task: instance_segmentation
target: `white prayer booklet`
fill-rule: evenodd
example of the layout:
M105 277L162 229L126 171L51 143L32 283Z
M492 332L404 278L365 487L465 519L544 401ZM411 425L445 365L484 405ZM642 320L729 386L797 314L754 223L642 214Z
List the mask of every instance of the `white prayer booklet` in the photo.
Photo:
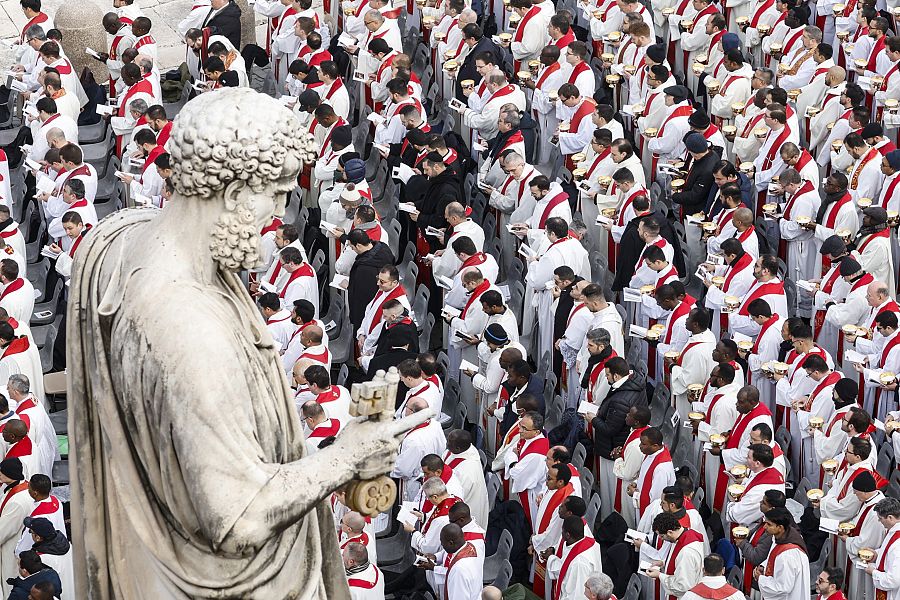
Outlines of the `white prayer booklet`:
M410 508L405 506L401 506L397 516L397 521L405 525L415 526L418 522L418 517L411 512Z
M23 112L27 115L34 118L38 118L39 112L34 104L28 104L23 107Z
M450 108L460 113L464 111L468 106L462 102L457 98L451 98L449 102Z
M613 220L609 218L599 214L595 222L600 226L607 225L613 226ZM578 183L580 188L581 186L584 191L589 192L590 190L590 185L588 184L586 190L582 186L585 182L583 181Z
M442 306L441 312L448 317L453 318L459 317L461 313L461 310L449 305ZM438 281L439 285L440 284L445 282Z
M332 287L343 290L346 290L349 283L349 277L345 275L335 274L332 280L329 285Z
M390 148L387 146L382 144L374 143L373 144L373 148L377 150L381 153L387 156L390 152Z
M818 286L814 283L804 280L797 280L797 286L806 291L811 292L815 292Z
M24 92L28 91L27 85L23 82L17 79L12 78L9 85L10 89L20 92Z
M277 292L277 288L272 284L268 282L264 281L259 281L259 288L265 293L273 293Z
M193 82L191 85L195 90L202 93L208 91L208 87L205 85L201 83L197 82Z
M471 371L475 373L479 372L478 366L464 359L460 362L460 371Z
M646 338L648 332L647 328L642 327L632 324L629 329L629 336L634 337L642 338Z
M865 364L866 358L863 354L851 349L846 349L844 356L845 360L857 364Z
M291 107L296 104L297 100L294 96L289 95L285 94L287 95L282 95L278 100L287 107Z
M707 262L711 264L719 266L724 264L724 256L720 254L715 254L709 253L707 256Z
M426 262L431 262L435 260L436 256L436 255L432 253L427 253L422 259Z
M398 206L399 210L404 212L415 213L419 212L414 203L410 202L400 202Z
M29 158L25 158L24 161L25 165L32 171L38 171L41 169L41 165L37 162Z
M600 407L590 402L585 401L581 401L578 407L577 412L584 415L596 415Z
M873 426L877 429L883 431L885 431L885 423L882 421L878 419L873 419Z
M368 114L367 119L368 120L373 123L377 126L385 122L387 120L382 115L376 112L372 112Z
M100 116L107 115L111 115L115 113L116 107L108 105L98 104L96 106L96 111Z
M40 254L49 258L55 258L59 256L59 253L52 250L49 245L45 245L47 246L42 247Z
M353 81L362 82L364 83L368 81L368 76L364 72L360 71L354 71L352 77Z
M54 191L56 186L55 181L51 179L42 173L41 173L36 181L36 191L42 194L46 194L51 195Z
M537 256L535 251L527 244L521 244L517 252L527 259Z
M335 237L338 237L337 226L324 220L320 222L320 228Z
M511 296L510 293L509 286L505 284L501 285L498 285L497 288L504 300L504 301L508 302Z
M150 206L154 203L151 197L140 194L136 194L134 197L135 205Z
M861 76L857 78L857 84L865 91L870 92L872 87L872 81L871 77Z
M128 163L132 168L141 169L143 168L145 162L145 158L129 158Z
M647 539L647 535L645 533L629 528L626 532L624 537L626 541L631 542L635 540L639 540L643 541Z
M703 266L704 265L700 264L694 274L699 278L703 280L709 279L710 275Z
M438 276L434 281L441 287L448 290L453 287L453 280L445 276ZM453 307L445 306L444 309L451 308ZM459 316L457 315L451 315L454 316Z
M820 520L820 530L832 534L836 534L838 530L839 521L836 519L821 517Z
M642 302L642 295L639 290L634 289L626 286L623 290L623 300L626 302Z
M436 237L444 235L444 229L436 228L432 226L427 226L425 230L426 235L434 236Z
M620 112L625 115L634 117L633 116L635 115L633 105L625 104L627 105L623 105Z
M102 60L102 58L99 53L98 53L89 47L85 47L85 53L99 60Z
M478 142L474 142L472 146L473 150L477 151L478 152L484 152L488 148L482 144Z
M359 42L356 37L345 32L342 32L338 38L338 44L344 47L357 46Z
M114 171L114 176L120 179L121 179L125 176L129 175L131 174L118 170Z
M404 163L400 163L400 164L394 167L392 171L392 178L401 180L404 184L408 182L410 178L416 174L411 167Z

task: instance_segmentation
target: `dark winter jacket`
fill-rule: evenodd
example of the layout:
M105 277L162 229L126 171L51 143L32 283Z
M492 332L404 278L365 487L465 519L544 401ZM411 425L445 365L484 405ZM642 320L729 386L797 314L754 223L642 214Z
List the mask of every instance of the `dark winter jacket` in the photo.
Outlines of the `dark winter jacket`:
M630 432L630 428L625 422L626 415L633 406L647 406L647 397L644 379L638 380L632 374L621 386L611 391L603 401L599 408L597 416L592 421L594 432L594 452L604 458L612 460L611 453L613 449L624 445Z
M366 306L371 302L377 292L377 277L380 270L385 266L394 264L394 257L389 247L382 242L376 241L371 249L357 256L349 273L348 296L350 320L354 327L354 331L359 328L364 318Z

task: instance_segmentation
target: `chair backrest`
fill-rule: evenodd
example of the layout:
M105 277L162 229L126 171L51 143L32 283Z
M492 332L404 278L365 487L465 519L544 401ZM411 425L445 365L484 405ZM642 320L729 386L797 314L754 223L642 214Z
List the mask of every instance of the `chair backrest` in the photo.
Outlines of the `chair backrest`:
M593 530L597 516L599 512L601 504L601 499L599 494L593 493L587 507L585 517L588 526ZM583 490L582 493L585 494L589 493L589 490Z
M508 586L512 575L512 566L509 560L504 560L501 564L496 577L491 584L501 590L505 590Z
M493 509L497 495L501 486L501 481L497 474L489 471L486 475L486 484L489 509Z
M891 467L894 459L893 446L890 444L883 444L878 452L877 465L877 472L884 473L892 472Z
M640 600L641 598L643 583L640 575L636 573L633 573L628 583L625 594L622 598L622 600Z
M573 452L571 461L574 466L580 471L584 465L587 453L586 447L582 443L578 443L575 448Z
M515 279L509 287L510 292L509 307L512 311L520 325L521 329L522 317L522 311L524 299L525 289L523 282Z
M443 351L441 351L436 355L437 371L441 381L446 381L448 378L449 364L449 360L448 355Z
M392 253L395 258L398 257L399 249L401 227L399 222L395 219L391 218L386 224L383 223L388 235L388 243Z
M784 425L778 428L775 434L775 440L781 448L782 452L786 454L789 453L791 442L791 434Z
M595 479L593 472L586 468L579 471L579 472L583 490L582 491L583 494L589 494L594 487Z
M338 386L343 386L345 383L349 374L349 369L347 365L343 364L340 369L336 382Z
M465 402L459 402L455 408L453 416L452 427L456 429L460 429L464 428L465 423L467 415L467 410Z
M419 337L420 349L419 347L420 352L427 352L430 342L431 335L435 321L435 316L429 313L426 317L425 322L422 327L422 331Z
M495 557L500 560L505 560L510 557L513 544L513 538L511 532L508 530L504 530L498 542L497 549L492 558Z

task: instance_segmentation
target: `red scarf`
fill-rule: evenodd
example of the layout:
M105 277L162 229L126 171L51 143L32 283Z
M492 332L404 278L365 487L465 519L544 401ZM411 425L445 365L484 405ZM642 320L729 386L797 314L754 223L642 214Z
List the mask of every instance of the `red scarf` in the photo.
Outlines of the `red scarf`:
M8 284L0 295L0 302L8 295L20 289L24 286L24 279L18 278Z
M291 273L289 278L279 294L279 298L284 299L285 297L285 293L293 282L300 277L313 277L315 274L311 266L307 263L302 263L296 270Z
M750 293L741 306L738 312L738 315L749 316L748 307L752 301L767 295L784 295L784 286L783 282L776 280L766 282L753 287Z
M550 216L552 210L563 203L568 201L568 193L562 190L561 192L549 200L542 212L538 225L539 229L544 229L547 220Z
M586 551L590 550L597 542L591 537L584 537L573 545L567 554L561 566L558 579L554 582L553 600L563 600L561 596L563 583L568 570L573 560L578 556Z
M373 315L369 329L369 333L372 333L377 325L382 321L384 304L390 300L397 299L406 294L403 286L398 284L395 288L385 295L384 292L379 291L373 302L377 302L374 314Z
M639 487L639 504L638 509L641 514L648 508L651 502L650 493L654 474L657 467L667 462L671 463L671 457L667 448L663 447L663 449L653 458L644 478Z
M489 289L491 284L489 280L485 279L471 293L460 315L459 319L464 319L469 309L473 304L483 293Z
M775 561L780 554L793 549L797 549L805 552L799 545L787 543L788 544L781 544L775 543L767 558L764 576L771 577L774 575Z
M657 136L659 138L663 137L666 126L669 122L677 118L684 117L689 117L693 112L693 107L690 105L683 105L677 107L673 112L668 115L658 131ZM768 0L773 1L775 0Z

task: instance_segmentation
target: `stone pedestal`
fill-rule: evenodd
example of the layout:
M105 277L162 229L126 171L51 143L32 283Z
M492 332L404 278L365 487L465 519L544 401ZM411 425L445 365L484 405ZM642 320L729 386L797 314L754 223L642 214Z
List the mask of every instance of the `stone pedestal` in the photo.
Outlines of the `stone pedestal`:
M256 30L255 13L252 7L248 4L247 0L234 0L241 10L241 41L238 53L248 44L256 44Z
M63 32L62 45L67 57L72 63L76 73L80 76L82 70L86 67L92 72L96 81L101 84L109 79L109 74L105 64L85 54L85 48L89 47L98 52L104 52L107 48L106 34L102 27L103 12L97 5L90 2L64 2L56 13L54 19L55 27Z

